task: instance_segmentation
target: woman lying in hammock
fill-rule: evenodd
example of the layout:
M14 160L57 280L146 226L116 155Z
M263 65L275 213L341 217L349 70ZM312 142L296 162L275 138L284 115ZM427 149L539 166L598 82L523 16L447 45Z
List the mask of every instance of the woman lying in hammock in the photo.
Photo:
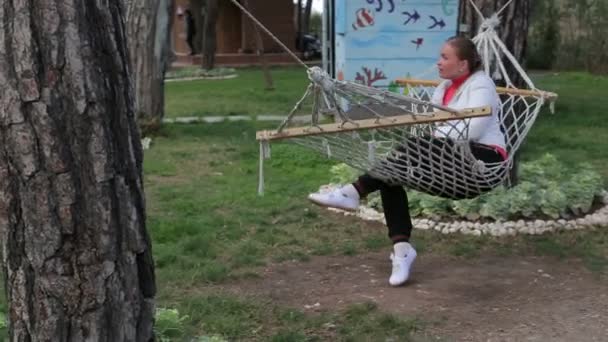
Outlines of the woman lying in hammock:
M497 163L506 159L505 142L504 136L500 129L498 114L499 110L499 100L494 82L481 70L482 62L475 45L471 40L460 37L448 39L442 48L440 58L437 64L440 77L446 79L436 88L431 101L455 109L491 106L493 114L488 117L470 119L467 129L462 121L456 125L447 123L437 127L433 135L439 139L417 138L413 144L430 146L439 149L453 146L452 138L457 138L464 131L468 133L472 155L477 159L487 163ZM394 286L402 285L408 280L411 267L416 257L416 251L409 243L412 227L406 192L401 185L392 185L365 173L353 183L327 193L315 193L309 195L309 200L318 205L348 210L357 210L360 199L375 191L380 191L389 236L393 243L392 264L392 273L388 282ZM431 158L427 149L424 158ZM495 184L486 184L488 190Z

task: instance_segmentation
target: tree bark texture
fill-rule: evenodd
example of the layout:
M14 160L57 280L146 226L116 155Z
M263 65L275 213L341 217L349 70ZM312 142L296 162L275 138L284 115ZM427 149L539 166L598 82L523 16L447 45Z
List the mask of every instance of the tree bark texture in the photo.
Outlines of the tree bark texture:
M206 0L205 14L203 38L203 68L208 70L214 68L215 64L215 55L217 47L217 36L216 29L219 11L219 5L218 0Z
M170 37L172 21L173 0L130 0L127 14L127 33L130 58L134 78L135 100L135 106L137 121L143 134L156 130L160 127L164 114L164 79L165 73L170 66Z
M3 251L3 265L9 310L10 341L153 341L155 281L150 239L146 230L142 170L142 149L135 119L126 41L123 0L35 0L4 0L0 6L0 40L3 44L0 55L0 235Z
M503 41L509 50L523 67L525 60L528 31L530 7L530 0L513 0L500 15L501 22L497 30L499 36ZM482 21L478 14L474 9L468 0L460 0L459 23L468 25L469 30L463 34L470 38L474 37L477 33ZM509 0L474 0L475 4L479 8L486 18L499 11ZM504 64L508 74L512 81L516 86L523 86L523 80L511 64L507 62Z

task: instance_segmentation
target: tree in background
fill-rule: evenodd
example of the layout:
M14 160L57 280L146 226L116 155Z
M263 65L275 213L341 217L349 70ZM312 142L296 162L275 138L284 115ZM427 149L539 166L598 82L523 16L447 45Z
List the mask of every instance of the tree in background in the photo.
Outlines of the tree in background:
M529 46L527 59L529 68L536 69L551 69L556 63L558 56L558 49L560 44L559 23L560 14L557 6L554 0L538 0L532 3L530 26L528 37Z
M583 2L589 2L588 11L586 22L587 22L586 28L588 29L587 40L587 48L584 50L588 51L586 65L588 70L593 73L602 74L608 74L608 38L607 34L608 30L608 1L602 0L597 0L593 1L578 1L578 6L582 8Z
M274 86L272 77L268 63L264 54L264 46L262 37L259 29L256 23L252 21L252 25L254 32L255 38L256 52L258 56L260 64L261 64L265 82L265 90L274 90ZM242 4L241 5L255 17L255 13L252 13L248 0L241 0Z
M314 33L319 37L323 36L322 35L322 14L317 12L313 12L311 15L310 20L309 32Z
M0 52L0 195L0 239L3 251L3 271L8 302L9 341L153 341L155 277L149 236L146 229L142 169L142 151L135 115L124 15L124 0L90 1L62 0L37 0L33 1L14 1L0 7L0 39L4 47Z
M557 61L557 67L565 69L583 69L595 73L608 74L608 38L606 34L608 30L608 0L552 0L557 2L557 6L559 10L561 23L560 30L561 39Z
M305 33L309 33L310 31L310 23L311 19L312 7L313 0L306 0L305 5L303 11L303 17L302 15L303 20L302 24L303 24L302 28L302 32Z
M171 58L170 36L173 14L173 0L129 0L127 4L127 36L130 55L131 66L134 78L135 100L135 106L137 121L143 134L158 129L164 116L164 76L170 66Z
M525 64L530 8L530 0L513 0L501 14L501 22L498 31L500 37L505 44L507 48L522 65ZM478 32L482 20L471 5L468 0L461 0L459 8L459 17L458 21L460 25L465 24L469 29L464 35L471 38ZM499 10L511 0L474 0L474 2L486 18L499 11ZM515 85L519 86L523 85L523 80L513 66L509 63L504 63L510 78Z
M217 47L217 37L216 26L218 18L219 6L218 0L206 0L204 7L203 34L203 45L202 49L203 53L203 68L209 70L214 68L215 64L215 55Z
M309 33L311 16L312 10L312 4L313 0L305 0L305 2L302 0L297 0L296 6L297 12L297 17L296 21L297 27L297 37L296 48L301 51L304 49L303 39L302 36Z
M571 70L585 70L593 73L608 74L608 39L605 34L608 30L608 1L602 0L537 0L533 2L530 33L529 38L530 51L529 56L530 66L534 68L551 68Z

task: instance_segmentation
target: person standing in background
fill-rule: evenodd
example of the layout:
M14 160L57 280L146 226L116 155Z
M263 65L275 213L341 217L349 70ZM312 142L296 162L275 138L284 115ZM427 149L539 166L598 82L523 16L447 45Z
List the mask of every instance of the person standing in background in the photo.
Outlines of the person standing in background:
M185 13L185 20L186 32L187 36L186 40L191 51L190 54L191 55L197 54L196 53L193 40L196 33L196 27L194 17L190 9L188 8L187 8L184 13Z

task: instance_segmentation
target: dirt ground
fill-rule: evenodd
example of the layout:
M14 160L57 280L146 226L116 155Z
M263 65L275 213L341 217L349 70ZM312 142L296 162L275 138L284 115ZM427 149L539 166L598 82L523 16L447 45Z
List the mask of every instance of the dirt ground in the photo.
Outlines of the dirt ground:
M298 308L305 311L335 310L356 303L373 302L383 311L420 319L424 326L414 340L421 341L608 341L608 278L590 272L577 260L560 260L552 258L522 257L513 258L483 257L467 260L431 255L419 255L414 267L411 280L406 286L395 288L389 286L390 263L387 252L354 256L316 257L305 263L288 262L267 267L259 279L245 281L229 286L234 290L251 295L272 299L275 303Z

